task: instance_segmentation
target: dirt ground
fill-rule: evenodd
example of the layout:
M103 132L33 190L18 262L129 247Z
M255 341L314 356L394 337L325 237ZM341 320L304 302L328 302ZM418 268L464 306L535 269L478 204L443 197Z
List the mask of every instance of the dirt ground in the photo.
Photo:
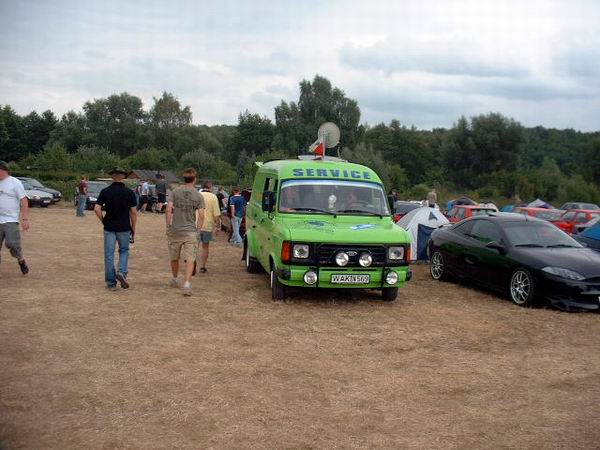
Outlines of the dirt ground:
M393 304L380 302L376 291L296 291L287 303L272 303L267 276L246 274L239 250L227 245L222 235L213 245L208 273L194 277L194 296L188 299L167 286L169 278L163 215L141 216L130 262L131 290L112 293L103 288L102 229L94 216L77 219L72 209L55 207L32 210L32 230L25 234L24 245L32 273L23 277L4 248L0 268L0 449L106 449L110 448L263 449L377 448L388 449L583 449L600 448L600 315L522 309L497 296L468 287L431 281L426 266L414 266L415 276Z

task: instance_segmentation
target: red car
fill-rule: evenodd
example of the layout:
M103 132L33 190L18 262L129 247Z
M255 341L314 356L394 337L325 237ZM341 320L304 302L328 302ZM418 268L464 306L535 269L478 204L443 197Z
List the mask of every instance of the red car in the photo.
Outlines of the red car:
M567 233L572 234L574 230L576 225L586 223L595 218L600 216L600 210L569 210L562 215L558 220L553 223Z
M474 205L456 205L449 211L447 215L449 222L454 223L458 222L464 219L474 216L482 215L486 215L492 213L498 212L496 209L482 206Z

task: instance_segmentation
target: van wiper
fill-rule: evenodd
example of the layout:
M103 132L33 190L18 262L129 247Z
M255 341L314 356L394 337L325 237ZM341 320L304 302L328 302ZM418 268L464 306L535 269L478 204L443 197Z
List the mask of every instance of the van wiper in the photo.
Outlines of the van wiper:
M296 207L298 208L293 208L294 211L310 211L324 213L333 215L334 217L338 217L337 216L336 212L331 211L317 208L307 207Z
M360 213L378 216L378 217L382 218L384 216L381 214L371 211L359 209L345 209L343 210L337 210L338 213Z
M513 246L516 247L531 247L538 248L542 248L545 246L541 245L532 243L525 243L521 244L517 244Z

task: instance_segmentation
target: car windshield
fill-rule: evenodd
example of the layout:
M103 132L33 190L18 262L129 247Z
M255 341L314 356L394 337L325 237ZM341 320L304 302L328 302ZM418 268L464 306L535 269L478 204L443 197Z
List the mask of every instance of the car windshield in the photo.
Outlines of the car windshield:
M28 181L22 180L21 181L22 185L25 190L34 190L34 188Z
M553 225L544 223L522 222L508 223L504 226L504 230L509 241L512 246L519 247L582 247L579 243L558 228Z
M331 180L288 180L283 182L280 191L279 212L323 213L369 215L390 215L384 191L380 185L372 183L353 181Z
M535 212L535 217L545 220L551 221L560 219L562 214L562 211L558 210L541 210L543 211L539 211Z

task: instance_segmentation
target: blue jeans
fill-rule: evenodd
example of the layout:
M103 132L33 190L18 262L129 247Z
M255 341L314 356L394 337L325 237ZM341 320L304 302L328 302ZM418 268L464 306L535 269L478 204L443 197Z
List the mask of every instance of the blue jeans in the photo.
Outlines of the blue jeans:
M85 215L85 211L87 196L85 195L78 195L77 202L78 200L76 215L79 216L83 216Z
M116 232L104 231L104 252L105 274L105 280L108 287L115 286L117 282L114 264L114 258L117 241L120 249L119 250L118 272L127 278L128 268L128 262L130 239L131 234L129 231L121 232Z
M232 239L232 243L236 245L244 243L243 242L243 241L240 234L240 227L242 219L242 218L235 216L231 218L232 227L233 231Z

